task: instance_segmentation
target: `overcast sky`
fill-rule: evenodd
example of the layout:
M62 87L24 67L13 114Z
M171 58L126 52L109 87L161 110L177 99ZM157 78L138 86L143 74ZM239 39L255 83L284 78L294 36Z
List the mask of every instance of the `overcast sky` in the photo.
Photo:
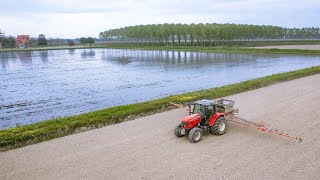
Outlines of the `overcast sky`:
M28 34L34 37L43 32L48 37L73 38L84 36L90 36L97 37L101 31L109 29L133 25L146 24L171 23L228 23L270 25L274 25L286 27L307 27L311 26L320 27L320 0L0 0L0 29L8 35Z

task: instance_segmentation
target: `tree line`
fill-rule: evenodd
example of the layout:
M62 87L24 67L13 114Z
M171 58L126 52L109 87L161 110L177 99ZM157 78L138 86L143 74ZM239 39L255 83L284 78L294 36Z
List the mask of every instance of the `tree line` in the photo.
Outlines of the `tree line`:
M94 42L95 44L95 42L94 38L90 37L86 38L87 37L81 37L79 40L80 43L84 45L84 48L87 43L90 45L90 48Z
M38 37L30 37L28 45L30 47L35 47L42 46L40 47L49 46L61 46L66 45L73 46L77 43L80 43L84 45L89 44L90 46L91 47L93 43L95 43L96 38L89 37L87 38L83 37L74 39L70 39L52 38L46 38L46 35L44 34L39 34ZM10 36L12 35L6 36L4 32L0 29L0 49L3 48L15 48L16 46L16 37Z
M16 46L16 38L10 35L8 36L6 36L4 32L0 30L0 44L1 48L15 48ZM38 38L32 38L32 36L29 40L29 45L34 44L36 44L43 47L48 45L48 41L45 36L44 34L39 34Z
M181 45L202 46L233 45L242 45L249 41L292 40L297 40L301 39L305 40L312 39L320 39L320 31L319 27L293 28L286 28L277 26L255 25L233 24L170 24L167 23L163 24L139 25L107 30L103 32L100 32L99 37L106 40L111 40L119 42L146 43L153 45Z
M15 47L16 40L15 37L11 36L5 36L4 32L0 30L0 48L11 48Z

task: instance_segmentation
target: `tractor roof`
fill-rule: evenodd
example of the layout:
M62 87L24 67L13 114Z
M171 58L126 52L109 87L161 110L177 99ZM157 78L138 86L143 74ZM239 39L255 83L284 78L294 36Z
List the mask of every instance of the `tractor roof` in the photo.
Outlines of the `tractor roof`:
M206 106L214 105L214 101L205 99L204 99L202 100L201 100L194 102L194 104L198 104Z

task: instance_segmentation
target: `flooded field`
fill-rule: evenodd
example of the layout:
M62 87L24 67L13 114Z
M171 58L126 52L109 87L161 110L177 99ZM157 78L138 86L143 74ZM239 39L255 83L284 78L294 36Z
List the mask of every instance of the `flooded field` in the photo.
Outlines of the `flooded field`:
M320 65L320 56L286 55L277 55L233 54L175 51L146 51L103 49L82 50L63 50L24 52L13 53L9 52L0 52L0 129L4 129L59 117L69 116L113 106L139 102L175 94L210 88L256 78L277 73L290 71Z

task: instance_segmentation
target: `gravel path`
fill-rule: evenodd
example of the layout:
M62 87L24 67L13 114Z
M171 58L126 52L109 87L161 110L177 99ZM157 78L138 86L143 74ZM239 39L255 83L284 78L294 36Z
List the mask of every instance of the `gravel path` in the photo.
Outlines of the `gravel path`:
M283 45L281 46L270 46L256 47L254 48L265 49L275 48L280 49L295 49L310 50L320 50L320 45Z
M264 88L227 97L236 101L236 108L240 109L239 116L258 122L263 119L270 126L301 137L304 141L301 143L278 136L267 134L239 125L230 123L227 134L218 137L208 134L198 144L192 144L185 138L176 138L173 133L174 126L188 113L184 110L178 109L102 128L61 138L6 152L0 153L0 179L318 179L320 175L320 110L320 74L279 84Z

